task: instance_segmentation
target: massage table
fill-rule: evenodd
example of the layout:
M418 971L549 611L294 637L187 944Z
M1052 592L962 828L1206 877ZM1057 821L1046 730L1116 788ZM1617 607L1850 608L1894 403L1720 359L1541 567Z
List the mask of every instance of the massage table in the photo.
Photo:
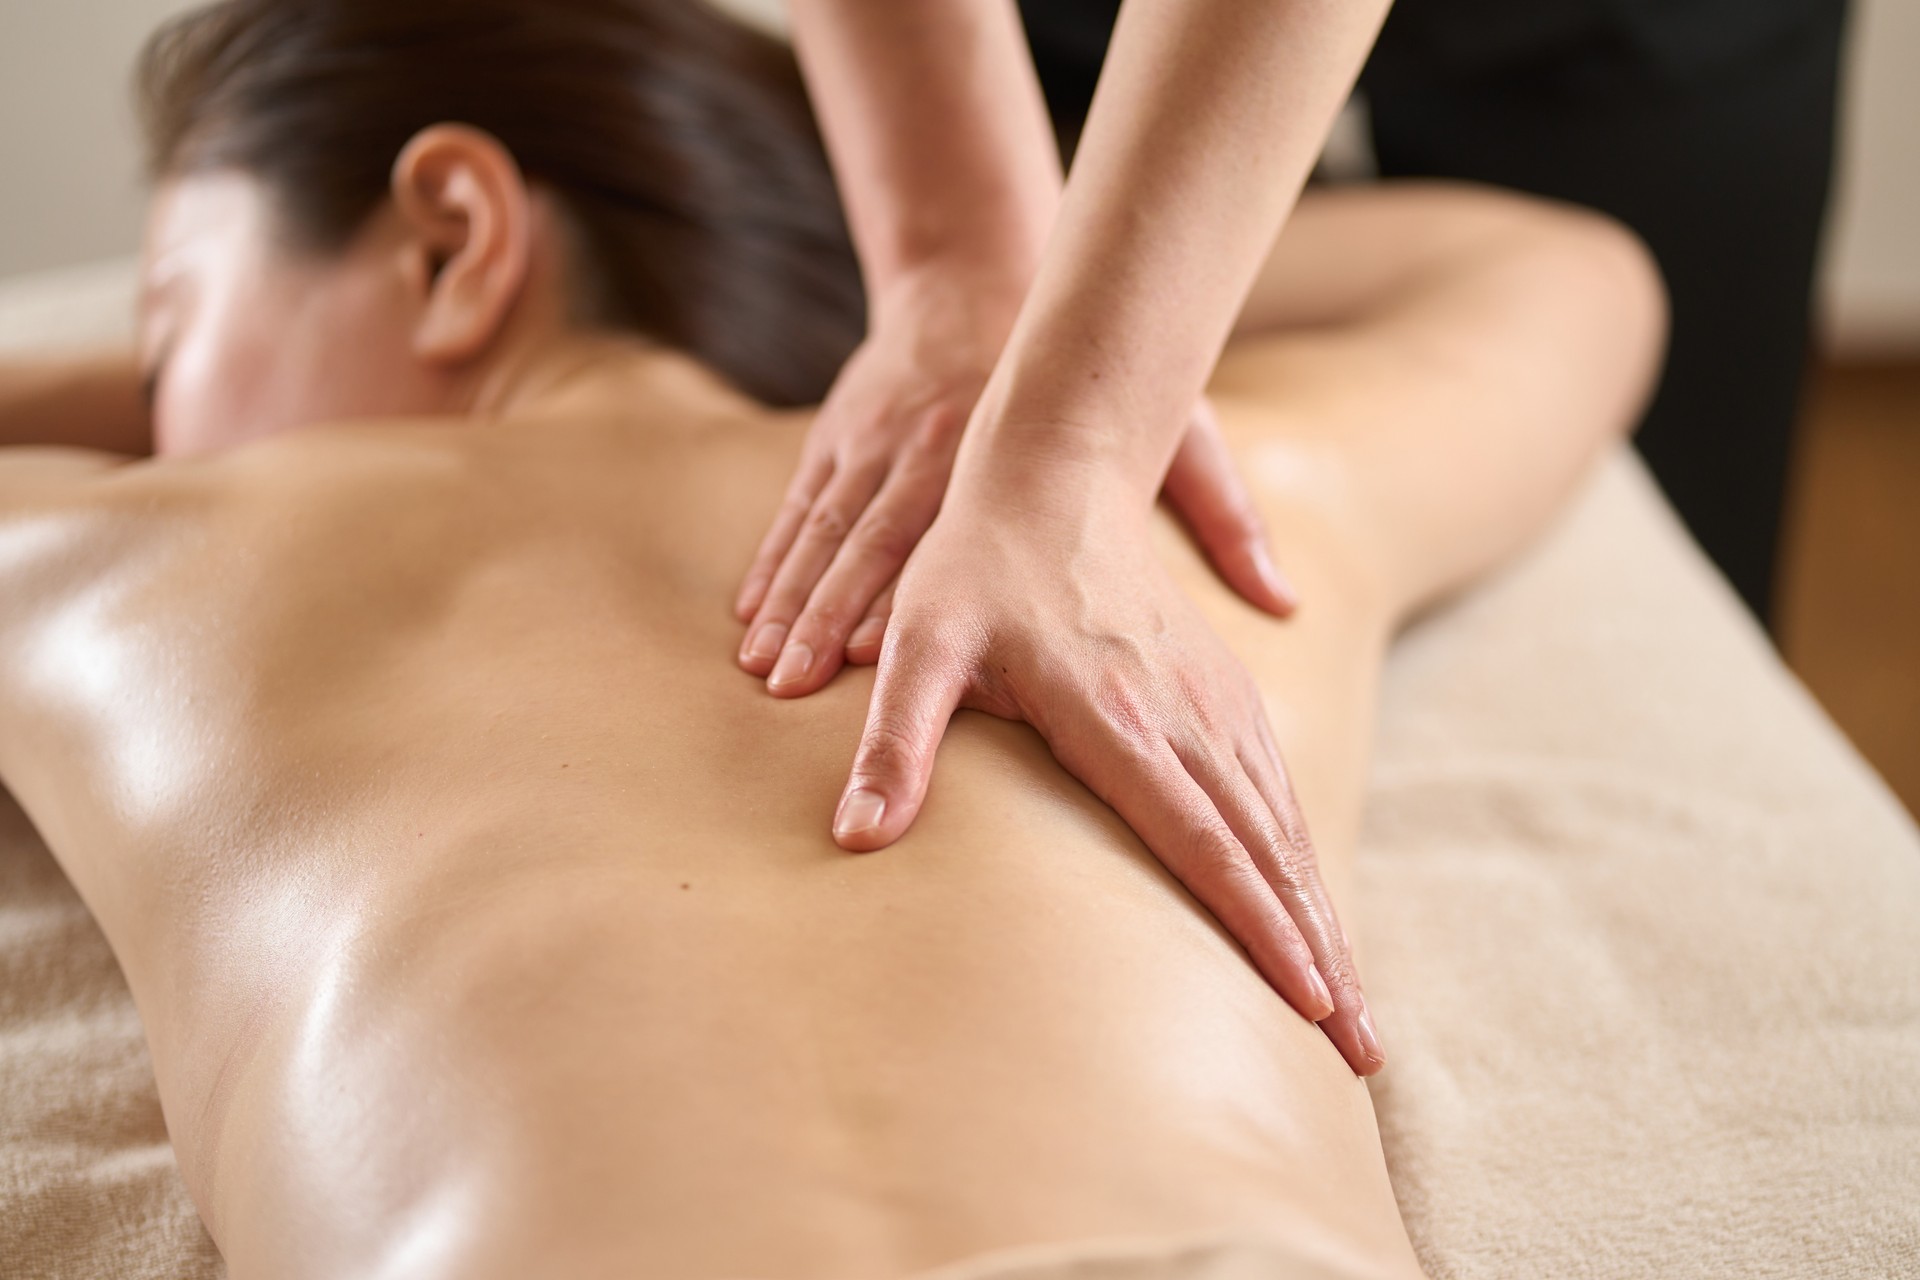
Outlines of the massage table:
M1920 834L1892 795L1797 683L1686 536L1629 450L1602 467L1548 535L1518 561L1412 626L1388 660L1351 918L1363 945L1362 967L1392 1061L1372 1086L1392 1179L1420 1258L1435 1280L1558 1277L1592 1280L1830 1280L1920 1276ZM0 1275L10 1280L201 1280L224 1272L182 1185L163 1125L138 1017L105 940L18 808L0 794ZM113 263L0 284L0 349L65 346L126 336L132 268ZM1020 1276L1284 1280L1250 1254L1197 1246L1208 1258L1079 1267L1056 1250L1036 1252Z

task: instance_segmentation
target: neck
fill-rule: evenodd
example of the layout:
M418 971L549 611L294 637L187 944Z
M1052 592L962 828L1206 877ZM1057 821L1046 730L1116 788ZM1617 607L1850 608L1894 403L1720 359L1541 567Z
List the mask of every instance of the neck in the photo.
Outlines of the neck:
M612 407L654 420L698 420L752 408L754 404L696 360L631 335L569 331L516 352L496 363L479 378L467 410L472 417L524 420L602 413Z

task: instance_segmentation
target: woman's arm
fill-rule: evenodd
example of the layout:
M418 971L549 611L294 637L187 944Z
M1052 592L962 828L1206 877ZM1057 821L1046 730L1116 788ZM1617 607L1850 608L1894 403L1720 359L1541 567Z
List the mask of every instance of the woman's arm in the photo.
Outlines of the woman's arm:
M1303 197L1257 281L1210 389L1223 400L1271 408L1274 426L1302 459L1339 459L1337 471L1324 474L1312 460L1275 468L1256 486L1265 502L1318 512L1365 567L1359 571L1398 622L1485 573L1531 539L1554 517L1596 458L1634 426L1658 371L1665 337L1665 307L1658 269L1631 232L1601 214L1554 202L1457 182L1400 181L1314 190Z
M110 352L81 356L24 360L0 360L0 445L55 444L91 448L122 454L145 455L152 451L151 421L135 357L129 352Z

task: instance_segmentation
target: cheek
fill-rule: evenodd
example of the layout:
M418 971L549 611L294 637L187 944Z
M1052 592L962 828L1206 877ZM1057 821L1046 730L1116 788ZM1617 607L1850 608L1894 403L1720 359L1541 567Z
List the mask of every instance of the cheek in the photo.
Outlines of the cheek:
M408 307L403 296L379 276L343 263L338 268L255 276L246 286L203 298L192 325L174 343L156 400L156 450L167 455L204 452L298 427L348 419L444 412L448 388L412 354Z
M417 358L413 346L414 308L395 275L348 261L303 292L298 309L288 318L276 392L279 416L290 425L358 418L429 413L445 409L443 379Z

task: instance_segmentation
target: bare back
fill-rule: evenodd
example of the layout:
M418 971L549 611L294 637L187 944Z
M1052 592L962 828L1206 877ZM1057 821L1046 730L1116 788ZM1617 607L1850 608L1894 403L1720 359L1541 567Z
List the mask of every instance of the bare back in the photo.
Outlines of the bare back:
M588 416L529 424L321 428L203 463L142 465L99 476L2 536L49 566L38 607L5 633L2 770L108 929L144 1013L182 1166L237 1276L296 1233L316 1275L392 1266L396 1221L411 1275L439 1258L465 1276L479 1257L505 1275L570 1256L569 1274L896 1274L1002 1244L1271 1223L1282 1205L1340 1239L1392 1207L1365 1092L1323 1037L1268 990L1221 931L1023 728L965 713L952 730L929 807L910 839L880 856L844 854L826 835L871 678L851 670L819 697L778 703L725 659L737 639L726 596L798 447L800 424L730 402L701 420L653 423ZM1169 531L1169 554L1243 638L1273 627L1235 609ZM1242 646L1257 675L1278 676L1291 643ZM1322 1152L1328 1127L1352 1133L1345 1168ZM497 1223L477 1238L448 1223Z

